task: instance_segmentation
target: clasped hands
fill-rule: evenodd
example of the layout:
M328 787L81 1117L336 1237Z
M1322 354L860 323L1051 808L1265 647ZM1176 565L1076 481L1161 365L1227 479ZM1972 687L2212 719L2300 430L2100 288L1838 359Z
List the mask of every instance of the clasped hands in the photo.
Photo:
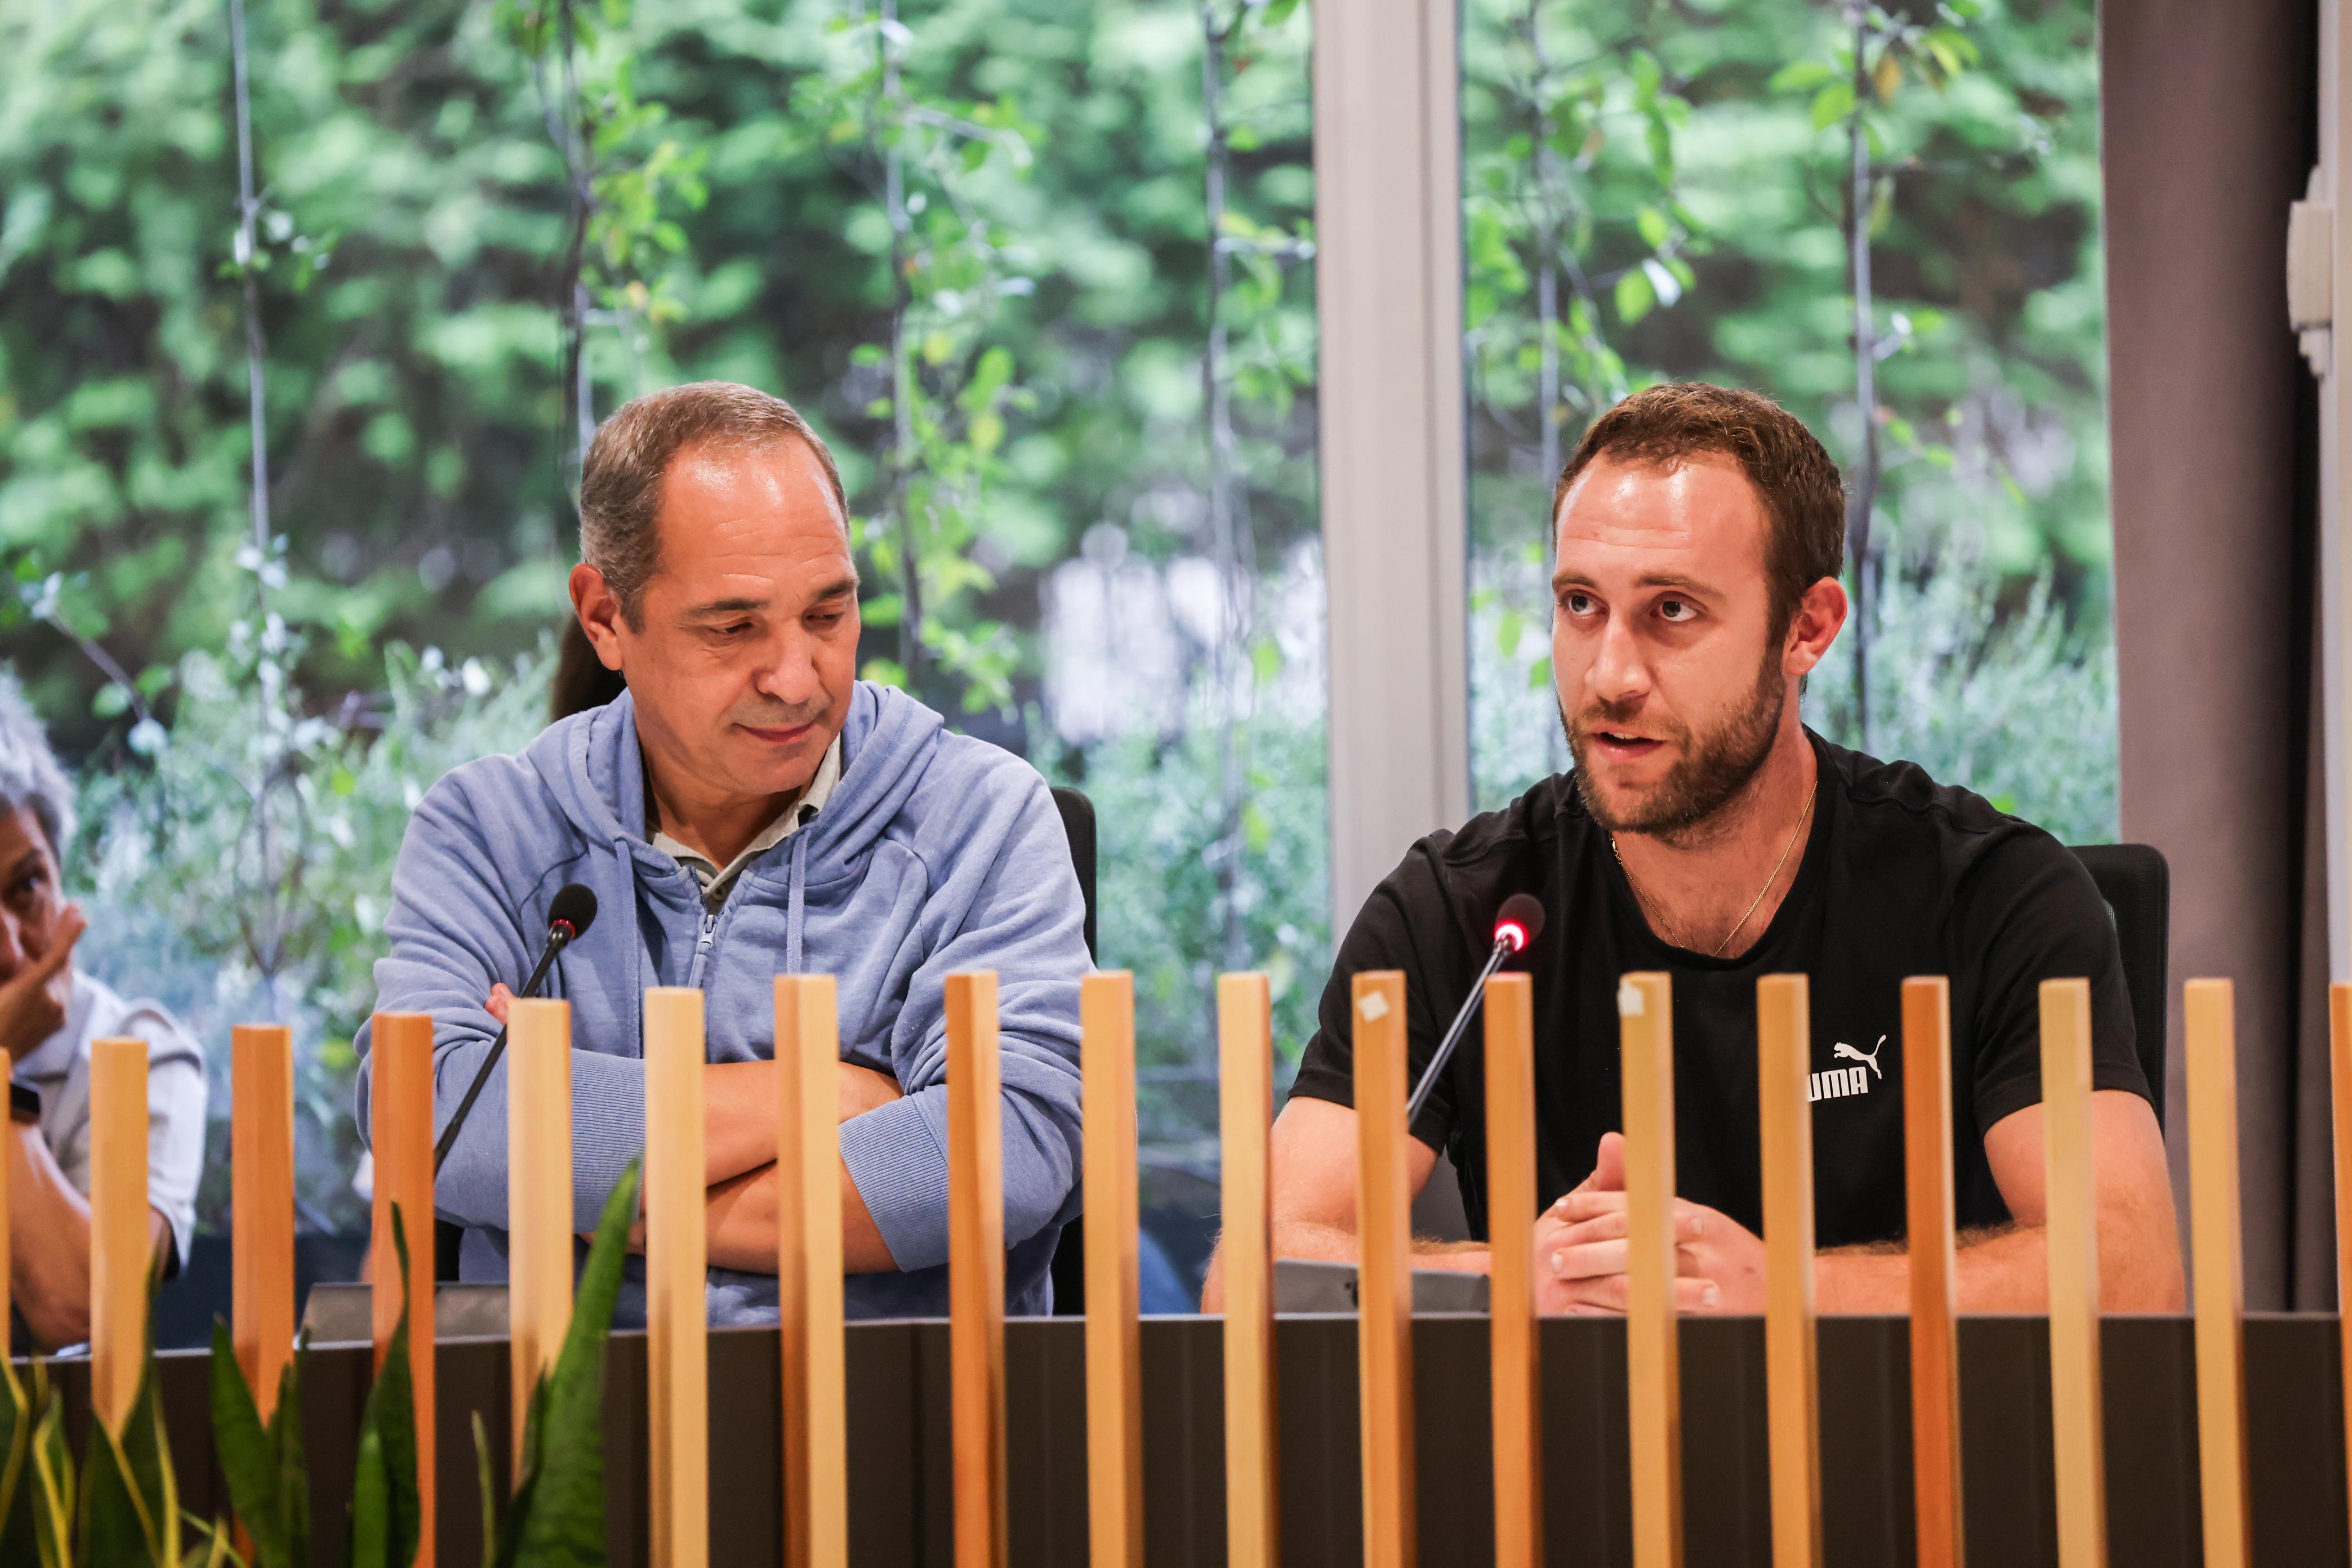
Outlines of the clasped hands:
M1538 1217L1532 1237L1538 1310L1549 1315L1622 1315L1627 1309L1628 1231L1624 1187L1624 1140L1612 1131L1601 1140L1593 1172ZM1765 1251L1760 1238L1717 1210L1677 1198L1673 1208L1676 1268L1675 1300L1678 1310L1696 1313L1755 1313L1765 1306Z

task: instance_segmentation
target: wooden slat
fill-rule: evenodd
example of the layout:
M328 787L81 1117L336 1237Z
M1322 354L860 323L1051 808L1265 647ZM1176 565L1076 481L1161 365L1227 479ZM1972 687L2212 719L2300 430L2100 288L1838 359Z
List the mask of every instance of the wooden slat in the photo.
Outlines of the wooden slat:
M1136 1078L1132 974L1118 970L1087 975L1081 991L1087 1391L1090 1562L1094 1568L1143 1568L1142 1500Z
M91 1373L93 1411L119 1433L135 1397L145 1352L148 1276L152 1257L152 1229L149 1216L147 1047L143 1039L114 1037L92 1041L90 1069Z
M1913 1444L1916 1561L1920 1568L1965 1568L1957 1339L1956 1209L1948 981L1941 976L1907 978L1902 991Z
M421 1435L435 1432L436 1386L434 1267L434 1024L429 1013L376 1014L372 1031L370 1084L373 1164L371 1268L374 1364L381 1369L402 1311L401 1271L391 1222L397 1204L411 1264L406 1297L415 1430ZM420 1521L418 1568L431 1568L436 1549L436 1490L435 1443L417 1444Z
M654 986L645 993L646 1111L645 1215L648 1355L650 1561L655 1568L708 1568L709 1504L704 997L699 989Z
M1218 990L1223 1233L1219 1243L1223 1296L1223 1362L1227 1560L1232 1568L1276 1568L1279 1559L1277 1456L1275 1427L1269 1149L1272 1099L1270 987L1265 973L1223 974Z
M2186 1058L2199 1440L2204 1559L2207 1568L2246 1568L2251 1557L2242 1342L2242 1266L2240 1223L2237 1110L2232 985L2228 980L2197 979L2186 983Z
M1410 1185L1404 1111L1408 1093L1405 984L1401 971L1360 972L1352 978L1354 1100L1358 1123L1359 1342L1363 1552L1366 1568L1412 1568L1417 1555L1411 1335Z
M2334 1202L2339 1314L2352 1314L2352 984L2338 982L2329 985ZM2342 1404L2347 1424L2346 1450L2347 1495L2352 1497L2352 1325L2340 1321Z
M1774 1568L1819 1568L1822 1548L1814 1272L1813 1180L1809 1097L1811 1040L1808 980L1802 973L1761 976L1758 983L1759 1052L1763 1237L1767 1257L1767 1365L1771 1522Z
M1633 1561L1636 1568L1680 1568L1683 1552L1679 1413L1678 1323L1674 1286L1676 1268L1673 1218L1675 1182L1674 1065L1670 978L1660 972L1623 975L1618 993L1622 1064L1622 1110L1629 1255L1627 1339Z
M1486 983L1484 1002L1488 1235L1502 1239L1490 1253L1490 1346L1496 1568L1537 1568L1543 1557L1538 1356L1533 1258L1528 1241L1536 1222L1538 1183L1535 1152L1532 984L1528 974L1496 974Z
M835 983L831 975L780 975L775 980L776 1056L779 1066L779 1287L782 1340L785 1568L847 1568L848 1541L841 1164L837 1133L838 1018Z
M2095 1176L2090 1132L2091 1048L2088 984L2084 979L2043 981L2040 989L2047 1199L2046 1232L2059 1561L2061 1568L2104 1568L2106 1559Z
M292 1032L279 1025L237 1025L232 1031L231 1181L232 1184L232 1337L238 1363L265 1424L274 1412L283 1370L290 1359L295 1331L293 1087Z
M993 972L951 973L947 979L951 1431L955 1568L1004 1568L1008 1558L1003 1351L1004 1281L1001 1066L998 1041L997 978Z
M541 1379L551 1372L571 1322L574 1226L571 1133L570 1014L567 1001L521 998L511 1004L509 1047L506 1054L509 1205L509 1254L513 1480L522 1479L523 1443L530 1396Z

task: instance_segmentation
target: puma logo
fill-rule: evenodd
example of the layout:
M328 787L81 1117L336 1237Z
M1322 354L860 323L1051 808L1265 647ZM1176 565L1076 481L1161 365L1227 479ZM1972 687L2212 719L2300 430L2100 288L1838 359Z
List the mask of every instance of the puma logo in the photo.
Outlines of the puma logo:
M1849 1060L1861 1065L1849 1068L1835 1068L1809 1075L1808 1101L1869 1093L1874 1077L1883 1078L1883 1070L1877 1058L1887 1039L1883 1033L1869 1054L1843 1042L1832 1043L1832 1058Z
M1874 1076L1883 1077L1883 1070L1879 1068L1877 1058L1885 1042L1886 1037L1883 1034L1871 1052L1866 1055L1857 1048L1842 1042L1834 1043L1832 1049L1833 1058L1844 1058L1866 1064Z

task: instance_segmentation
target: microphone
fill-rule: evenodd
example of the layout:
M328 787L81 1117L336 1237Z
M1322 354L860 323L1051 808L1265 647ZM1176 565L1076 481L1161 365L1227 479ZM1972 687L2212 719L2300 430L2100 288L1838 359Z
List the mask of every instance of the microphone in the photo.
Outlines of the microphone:
M1523 891L1505 900L1496 917L1493 945L1486 961L1409 1099L1405 1120L1408 1129L1423 1109L1439 1076L1483 1000L1484 985L1506 960L1529 947L1544 927L1547 913L1539 900Z
M551 902L545 944L536 964L517 996L529 997L536 992L559 952L590 929L598 910L594 892L583 884L571 883L561 889ZM505 1048L508 1030L502 1026L471 1084L438 1140L434 1152L434 1171L436 1178L457 1136Z

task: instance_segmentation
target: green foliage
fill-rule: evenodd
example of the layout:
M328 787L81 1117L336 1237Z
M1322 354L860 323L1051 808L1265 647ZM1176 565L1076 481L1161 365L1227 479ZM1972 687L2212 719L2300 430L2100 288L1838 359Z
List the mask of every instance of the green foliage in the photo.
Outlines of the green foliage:
M225 1038L226 1023L261 1014L298 1024L299 1191L313 1213L350 1225L362 1218L347 1180L362 1147L351 1111L356 1060L350 1042L373 1004L373 962L381 955L393 865L411 811L434 782L459 762L523 745L541 723L548 658L530 657L503 667L395 646L384 651L383 694L317 718L265 704L267 659L247 637L220 655L191 652L169 673L175 719L133 728L134 752L114 770L84 775L84 834L70 866L98 911L89 961L139 975L142 988L173 1005L199 1034ZM226 1215L227 1170L218 1164L206 1170L199 1204L205 1215ZM225 1138L230 1099L225 1076L215 1086L215 1137ZM226 1074L226 1050L214 1052L215 1072Z
M183 1518L158 1390L152 1331L154 1290L161 1279L160 1255L149 1279L148 1332L134 1394L119 1433L93 1413L84 1456L78 1467L70 1455L63 1430L63 1404L49 1383L46 1363L36 1363L30 1394L0 1357L8 1436L7 1464L0 1468L0 1544L8 1547L10 1563L37 1561L43 1568L215 1568L230 1558L226 1524ZM183 1522L195 1526L197 1539L183 1553ZM29 1541L33 1556L17 1555Z
M411 1262L401 1208L396 1203L392 1209L392 1223L402 1287L402 1310L362 1414L345 1558L351 1568L406 1568L415 1560L420 1538L420 1510L409 1313L407 1306Z
M475 1430L484 1510L485 1568L601 1568L607 1557L603 1460L603 1367L639 1192L640 1166L632 1161L608 1197L578 1287L571 1325L553 1367L532 1390L525 1427L522 1468L511 1505L501 1513L497 1505L486 1436L478 1416Z
M1942 746L1946 779L1999 794L2021 778L2021 808L2085 825L2112 818L2114 747L2106 574L2109 554L2095 54L2089 2L1853 8L1793 0L1746 0L1697 14L1662 2L1598 9L1540 0L1475 0L1465 19L1465 172L1472 389L1474 586L1493 596L1474 605L1474 738L1478 800L1499 805L1522 779L1562 765L1543 637L1549 484L1584 422L1627 390L1662 379L1708 379L1767 392L1820 432L1876 521L1865 561L1849 561L1863 611L1841 639L1841 660L1872 638L1871 725L1852 699L1850 661L1814 678L1828 732L1885 754L1917 743L1918 723L1892 717L1910 699L1877 689L1878 638L1905 682L1958 694L1983 670L2021 664L2063 684L2081 731L2045 731L2026 714L1979 709L1969 744ZM1858 331L1850 239L1853 222L1865 225L1872 265L1866 331ZM1955 641L1958 600L2002 623L1990 641ZM1860 401L1858 337L1869 357L1869 407ZM1866 151L1862 200L1854 199L1855 137Z
M215 1318L210 1362L210 1405L215 1450L236 1516L245 1526L255 1552L252 1568L295 1568L310 1560L310 1486L302 1436L301 1405L302 1368L308 1355L307 1331L297 1344L294 1356L281 1372L276 1404L266 1428L259 1417L256 1399L245 1378L226 1324Z

